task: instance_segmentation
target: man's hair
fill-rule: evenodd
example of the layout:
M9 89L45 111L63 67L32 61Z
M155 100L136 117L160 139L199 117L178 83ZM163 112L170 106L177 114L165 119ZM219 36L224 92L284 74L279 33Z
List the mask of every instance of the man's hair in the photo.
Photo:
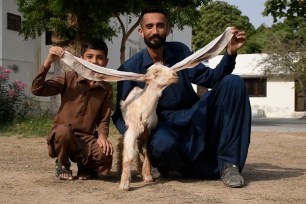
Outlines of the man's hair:
M140 24L142 20L144 15L148 13L158 13L163 14L166 18L167 20L168 18L168 14L167 10L164 9L159 7L147 7L149 8L145 8L142 12L139 18L139 22Z
M87 49L91 49L104 51L106 56L104 57L107 57L108 53L108 48L106 44L102 39L94 38L90 38L85 40L84 40L81 45L81 53L82 57L83 55Z

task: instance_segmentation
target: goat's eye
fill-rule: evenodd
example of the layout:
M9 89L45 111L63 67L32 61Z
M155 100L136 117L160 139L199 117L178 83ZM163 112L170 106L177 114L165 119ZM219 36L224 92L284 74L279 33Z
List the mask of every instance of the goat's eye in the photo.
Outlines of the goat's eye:
M154 72L154 76L158 76L160 72L161 71L157 70Z

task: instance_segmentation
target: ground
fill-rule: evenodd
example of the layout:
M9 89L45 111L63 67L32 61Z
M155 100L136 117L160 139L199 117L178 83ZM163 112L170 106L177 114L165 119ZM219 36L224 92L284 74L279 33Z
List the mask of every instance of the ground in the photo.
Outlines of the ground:
M18 136L0 136L0 147L0 203L97 203L177 203L273 203L306 203L306 133L272 132L252 132L252 140L246 165L242 173L247 182L247 187L239 189L233 189L224 187L220 180L212 181L193 180L176 177L169 179L161 179L148 184L143 183L133 171L133 181L130 191L124 192L119 189L119 177L115 172L117 166L113 165L110 177L86 181L75 180L71 181L59 181L54 178L54 160L48 157L45 138L25 138ZM115 136L112 142L116 143ZM74 165L72 170L76 170Z

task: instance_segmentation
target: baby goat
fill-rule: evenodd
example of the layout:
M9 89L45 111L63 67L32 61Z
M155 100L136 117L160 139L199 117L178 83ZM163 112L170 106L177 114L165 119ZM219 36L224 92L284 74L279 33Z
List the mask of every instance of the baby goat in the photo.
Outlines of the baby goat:
M131 179L131 164L134 157L135 145L138 138L138 149L143 162L142 166L141 173L144 182L149 182L153 181L150 162L147 153L147 140L151 129L155 127L157 123L156 107L163 90L172 83L176 83L178 79L176 72L172 69L165 66L159 63L156 63L149 67L145 77L146 86L142 89L138 87L134 87L125 100L120 102L123 118L127 127L124 137L123 153L122 172L120 184L120 189L125 190L129 190Z

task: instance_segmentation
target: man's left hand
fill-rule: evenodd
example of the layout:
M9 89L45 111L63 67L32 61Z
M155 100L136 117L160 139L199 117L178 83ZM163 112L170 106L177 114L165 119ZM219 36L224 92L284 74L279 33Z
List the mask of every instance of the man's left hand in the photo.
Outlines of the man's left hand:
M227 46L227 53L231 55L236 53L238 49L239 49L244 46L244 45L246 41L246 33L242 31L239 31L237 28L233 27L232 26L232 31L233 35L234 35L230 41Z

